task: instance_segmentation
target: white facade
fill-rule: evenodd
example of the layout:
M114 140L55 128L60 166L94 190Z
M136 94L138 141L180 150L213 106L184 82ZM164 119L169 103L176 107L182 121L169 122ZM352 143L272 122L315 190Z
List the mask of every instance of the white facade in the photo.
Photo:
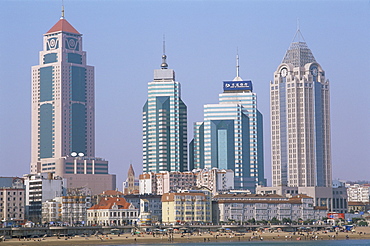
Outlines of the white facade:
M196 175L192 172L172 172L164 171L166 172L154 173L148 173L140 175L139 180L139 188L140 194L154 194L161 195L165 193L172 192L180 190L190 189L196 186Z
M61 215L62 215L61 211L62 207L61 200L58 201L58 199L54 199L52 200L48 200L44 202L42 202L42 223L46 223L62 221L62 219Z
M26 201L27 213L28 219L34 222L40 222L42 215L42 203L55 198L56 197L65 195L66 187L66 180L59 177L54 177L52 173L43 173L39 174L32 174L24 175L24 181L26 189Z
M332 180L331 159L330 126L329 82L325 77L325 72L320 65L316 61L306 43L301 41L294 41L288 50L282 62L278 67L274 74L274 79L270 84L271 137L272 145L272 186L305 187L331 187ZM301 36L299 29L296 35Z
M23 222L25 218L25 211L26 213L25 204L25 189L23 188L3 187L1 188L0 189L0 221L7 222Z
M211 168L213 169L197 169L193 170L196 176L196 186L199 187L206 187L211 190L212 194L215 195L220 192L224 191L228 191L234 189L234 172L231 170L222 170L215 168Z
M87 216L87 223L89 226L96 225L106 226L121 225L134 225L138 221L139 217L139 209L134 207L132 204L128 203L125 199L121 197L111 198L105 197L100 200L98 204L88 209Z
M347 190L348 202L365 202L363 203L369 202L370 192L370 186L366 185L355 184L353 185L347 186Z
M327 208L314 208L314 202L313 198L303 195L299 195L292 198L285 198L281 196L273 195L262 196L254 195L220 195L213 198L217 203L214 211L217 215L217 222L233 220L238 221L245 222L253 218L257 221L265 220L269 221L274 217L279 220L286 218L296 221L299 219L305 220L312 219L321 219L327 215Z

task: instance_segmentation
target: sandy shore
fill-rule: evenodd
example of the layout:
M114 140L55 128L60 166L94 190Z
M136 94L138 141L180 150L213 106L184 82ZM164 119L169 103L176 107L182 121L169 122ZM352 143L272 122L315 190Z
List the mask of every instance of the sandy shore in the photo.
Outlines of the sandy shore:
M104 236L77 237L67 238L47 237L43 239L20 239L22 240L16 239L7 240L4 242L0 242L0 246L3 245L52 245L109 245L132 244L155 244L178 243L191 243L214 242L256 241L285 241L308 240L337 240L370 239L370 227L357 227L355 232L338 232L338 234L334 232L322 233L324 232L306 233L302 233L300 236L298 232L293 235L293 233L284 232L276 233L278 232L271 233L263 232L245 233L244 236L236 236L230 233L205 233L201 235L192 235L192 236L177 234L173 234L173 240L170 241L168 236L158 236L147 235L133 236L130 234Z

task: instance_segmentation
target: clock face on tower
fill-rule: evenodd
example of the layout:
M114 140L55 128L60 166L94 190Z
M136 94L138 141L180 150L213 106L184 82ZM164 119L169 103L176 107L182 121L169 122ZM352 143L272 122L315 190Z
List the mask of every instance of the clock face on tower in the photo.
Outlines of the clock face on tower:
M287 67L286 69L285 67L281 69L281 75L282 77L286 77L288 73L287 71Z
M318 68L317 67L313 67L311 70L313 76L317 76L318 74Z

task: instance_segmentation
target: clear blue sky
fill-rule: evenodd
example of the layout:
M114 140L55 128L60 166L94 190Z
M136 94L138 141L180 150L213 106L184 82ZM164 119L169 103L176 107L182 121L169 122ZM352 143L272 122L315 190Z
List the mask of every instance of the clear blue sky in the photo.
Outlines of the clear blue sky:
M142 108L147 98L147 83L153 80L153 69L158 69L161 63L163 33L166 37L166 49L169 67L175 69L177 79L182 85L182 98L188 107L189 142L192 137L192 126L194 121L203 121L203 104L218 102L218 94L222 92L222 81L233 79L235 75L235 55L238 46L240 59L240 74L243 79L253 81L254 90L258 95L258 106L264 117L265 145L265 175L271 184L269 102L269 81L273 79L273 73L282 60L296 32L298 18L300 23L300 30L318 62L322 65L331 84L331 120L333 177L351 180L370 179L370 31L370 5L369 1L220 1L80 1L64 0L66 18L83 36L83 49L87 52L88 64L95 66L96 102L96 155L110 160L110 172L117 174L117 188L122 189L122 182L126 177L129 164L133 164L137 175L142 171ZM30 150L31 67L38 64L38 54L42 47L42 37L60 18L62 0L35 1L0 0L1 39L0 45L0 176L20 176L29 172Z

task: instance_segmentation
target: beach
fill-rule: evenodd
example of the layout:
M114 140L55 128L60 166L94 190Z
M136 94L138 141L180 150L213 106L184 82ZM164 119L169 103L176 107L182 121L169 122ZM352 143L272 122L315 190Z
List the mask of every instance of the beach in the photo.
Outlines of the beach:
M370 227L358 227L352 232L325 232L321 231L315 232L298 232L294 233L290 232L260 232L236 233L228 233L210 232L199 234L197 233L192 235L188 234L184 234L156 235L155 236L148 234L133 235L129 234L113 235L103 235L84 237L79 236L71 237L60 237L28 238L19 239L17 238L9 239L3 242L0 242L0 245L83 245L115 245L140 244L193 243L220 242L256 241L298 241L321 240L352 240L365 239L370 240Z

